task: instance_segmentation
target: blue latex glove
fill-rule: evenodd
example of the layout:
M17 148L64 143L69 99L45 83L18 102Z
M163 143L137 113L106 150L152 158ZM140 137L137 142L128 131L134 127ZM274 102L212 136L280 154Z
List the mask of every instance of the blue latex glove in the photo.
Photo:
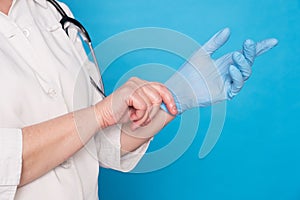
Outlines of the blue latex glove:
M252 70L252 66L256 57L266 52L277 45L278 41L275 39L268 39L256 43L251 40L247 40L244 42L242 50L229 53L214 61L211 57L213 53L226 43L230 35L230 30L227 28L216 34L200 49L195 52L188 62L183 65L165 84L172 92L176 103L179 114L189 109L196 107L205 107L222 101L231 99L238 94L247 79L251 76ZM168 111L163 103L161 107L164 111Z

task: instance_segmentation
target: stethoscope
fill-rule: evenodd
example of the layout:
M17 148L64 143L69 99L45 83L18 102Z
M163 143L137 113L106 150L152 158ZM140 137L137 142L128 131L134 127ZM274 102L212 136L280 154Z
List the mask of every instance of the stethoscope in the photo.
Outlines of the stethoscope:
M65 25L68 24L73 24L78 31L78 32L82 39L88 46L90 50L95 66L100 77L99 84L99 86L96 82L91 76L89 76L90 80L91 83L100 94L104 97L106 97L105 93L104 92L104 87L101 76L99 65L96 57L95 52L92 45L91 39L87 31L81 23L77 20L68 16L60 5L54 0L46 0L53 5L60 14L62 17L62 19L60 21L61 24L63 29L66 33L68 35L69 35L68 30L69 27Z

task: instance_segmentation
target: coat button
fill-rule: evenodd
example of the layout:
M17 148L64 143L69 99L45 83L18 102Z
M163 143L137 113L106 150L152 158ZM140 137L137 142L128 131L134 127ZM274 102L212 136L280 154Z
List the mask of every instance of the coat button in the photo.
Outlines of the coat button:
M60 166L65 169L69 169L72 165L70 160L67 160L63 162Z
M30 35L30 31L26 28L24 29L23 30L23 34L27 37L31 36Z
M57 91L55 89L51 88L50 88L47 93L50 97L54 98L57 97Z

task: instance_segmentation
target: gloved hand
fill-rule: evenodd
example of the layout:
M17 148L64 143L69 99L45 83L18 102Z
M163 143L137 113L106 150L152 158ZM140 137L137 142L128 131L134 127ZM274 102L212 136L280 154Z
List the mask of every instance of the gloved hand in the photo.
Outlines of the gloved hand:
M275 39L269 39L256 43L251 40L246 40L241 51L235 51L227 54L218 59L214 60L211 57L213 53L226 43L230 35L230 30L227 28L216 34L201 48L195 52L192 56L165 84L173 94L179 114L189 109L196 107L205 107L226 100L232 99L242 88L245 82L250 76L252 72L251 68L256 57L266 52L277 45L278 41ZM161 107L164 111L168 111L163 103Z

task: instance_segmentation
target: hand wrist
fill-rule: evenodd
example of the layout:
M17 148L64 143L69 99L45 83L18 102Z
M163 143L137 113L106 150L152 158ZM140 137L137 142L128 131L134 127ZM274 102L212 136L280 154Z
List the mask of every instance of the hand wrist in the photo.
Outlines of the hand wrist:
M107 128L109 125L105 119L105 114L106 112L104 110L105 106L101 105L103 104L102 101L93 106L94 111L96 119L98 124L98 128L97 129L99 130Z

